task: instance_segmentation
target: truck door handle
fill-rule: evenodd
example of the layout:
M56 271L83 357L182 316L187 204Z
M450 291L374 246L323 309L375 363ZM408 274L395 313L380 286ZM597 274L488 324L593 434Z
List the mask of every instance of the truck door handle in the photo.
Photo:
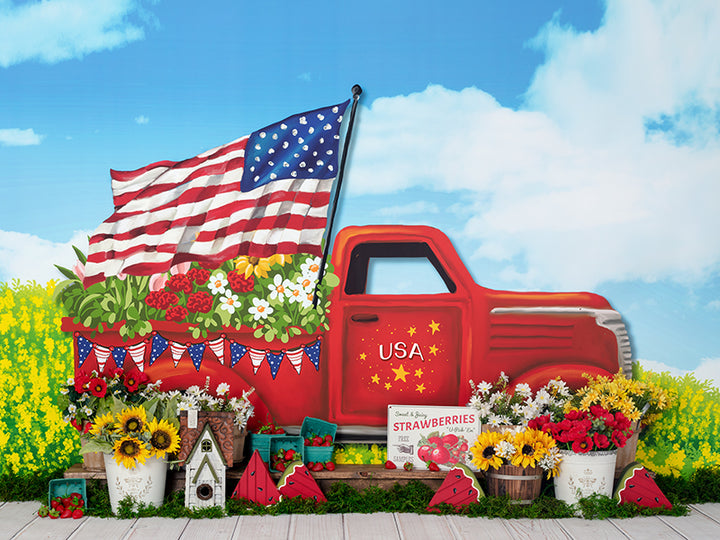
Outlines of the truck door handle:
M367 323L373 322L377 322L379 319L378 315L374 314L367 314L362 313L356 314L351 316L351 320L354 322Z

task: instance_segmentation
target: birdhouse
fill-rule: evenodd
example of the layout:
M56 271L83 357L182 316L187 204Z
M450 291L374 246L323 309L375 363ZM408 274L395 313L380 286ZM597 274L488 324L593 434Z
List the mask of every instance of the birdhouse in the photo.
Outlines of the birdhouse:
M205 425L186 460L185 491L185 506L189 508L200 508L214 506L224 507L225 503L226 479L226 461L211 427L209 423Z

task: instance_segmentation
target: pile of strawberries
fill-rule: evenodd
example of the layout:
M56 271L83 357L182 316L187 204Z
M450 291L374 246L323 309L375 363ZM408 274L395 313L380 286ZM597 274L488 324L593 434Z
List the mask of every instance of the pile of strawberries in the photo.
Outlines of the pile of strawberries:
M69 518L78 519L84 516L85 501L80 493L74 492L66 497L55 497L50 500L50 507L43 504L38 511L38 517L49 517L52 519L65 519Z
M293 449L286 450L281 448L270 457L271 466L274 470L284 472L288 464L299 459L301 455Z
M317 447L322 446L328 447L333 445L333 439L332 435L328 434L324 435L324 436L313 433L304 439L304 446L315 446Z
M269 420L268 422L257 429L256 433L261 434L286 434L285 430L281 427L276 426L272 420Z
M310 470L314 472L318 472L324 469L330 471L335 471L335 463L331 461L325 462L308 462L306 466Z

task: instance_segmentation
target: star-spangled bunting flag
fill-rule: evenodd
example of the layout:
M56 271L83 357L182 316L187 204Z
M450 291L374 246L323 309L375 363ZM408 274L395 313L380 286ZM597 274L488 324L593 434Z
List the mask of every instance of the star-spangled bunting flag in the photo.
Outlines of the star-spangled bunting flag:
M247 348L243 345L239 343L231 341L230 343L231 361L230 367L233 368L242 358L247 352ZM255 372L257 371L255 368Z
M152 342L150 359L149 364L152 365L157 358L166 350L169 345L168 340L157 334L153 336Z
M77 337L77 347L79 359L79 365L81 368L83 364L92 350L93 346L92 342L91 342L79 334Z
M139 371L144 371L144 355L146 348L146 341L142 341L138 343L127 347L128 352Z
M301 348L290 351L287 351L286 356L290 361L292 366L293 366L299 375L301 372L301 365L304 352L302 348Z
M274 353L268 350L266 354L268 365L270 366L272 378L275 379L281 363L284 356L283 352L278 353Z
M249 348L248 352L250 356L253 367L254 374L256 374L262 362L265 358L266 351L252 348Z
M98 363L98 368L99 372L103 372L106 362L110 355L111 351L109 348L96 344L95 343L94 348L96 359Z
M225 340L223 337L219 337L214 340L207 341L207 343L210 348L216 356L221 364L224 364L224 354Z
M275 254L307 253L320 255L333 181L338 171L338 151L342 118L348 102L296 115L196 157L181 162L161 161L131 172L111 171L115 213L97 228L91 238L83 283L85 287L117 274L148 275L168 271L171 266L188 261L218 264L241 255L265 257Z
M317 372L319 370L319 363L321 342L318 338L312 345L305 347L304 351L315 367Z
M124 362L127 352L124 347L112 347L112 355L116 365L119 368L123 368Z
M202 342L189 345L187 347L188 352L197 371L199 371L202 362L202 358L206 347L205 343Z

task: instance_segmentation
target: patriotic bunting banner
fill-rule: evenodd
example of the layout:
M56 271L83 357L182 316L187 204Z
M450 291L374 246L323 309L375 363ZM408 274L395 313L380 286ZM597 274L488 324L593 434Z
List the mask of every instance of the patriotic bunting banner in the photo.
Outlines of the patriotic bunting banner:
M249 356L253 370L256 375L265 360L268 365L273 379L275 379L283 360L287 358L298 376L301 372L303 359L307 356L318 372L321 346L321 340L317 339L310 344L291 350L276 351L251 348L222 336L212 340L191 344L185 344L169 340L158 334L154 334L150 343L149 365L152 365L169 347L176 368L186 350L196 370L200 369L206 349L211 349L220 363L224 365L225 342L229 342L230 358L230 367L234 368L244 357ZM80 368L84 363L92 350L94 350L99 370L102 372L111 354L118 368L123 368L125 360L128 354L139 370L144 372L144 357L149 344L146 340L126 347L115 347L109 348L95 343L77 334L76 341Z
M121 347L113 347L112 350L112 355L116 365L118 368L122 369L124 365L124 361L127 354L126 348Z
M77 335L77 347L79 359L79 366L83 367L82 366L85 361L92 350L93 346L92 342L80 335Z

